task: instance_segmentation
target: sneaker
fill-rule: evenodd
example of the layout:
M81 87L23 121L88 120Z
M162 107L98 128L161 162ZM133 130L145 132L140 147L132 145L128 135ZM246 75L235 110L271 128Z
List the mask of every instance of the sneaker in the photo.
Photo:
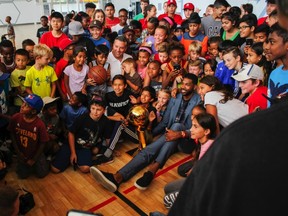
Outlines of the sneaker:
M114 162L114 160L113 156L109 157L105 157L104 155L101 156L96 158L93 162L94 165L109 164Z
M90 172L96 181L99 183L109 191L112 192L116 192L119 186L119 183L116 182L112 173L109 173L101 171L95 167L91 166L93 167L90 167Z
M143 176L140 178L134 183L135 187L136 187L141 190L146 190L148 186L149 186L153 179L154 175L151 171L146 171L148 172L145 172Z

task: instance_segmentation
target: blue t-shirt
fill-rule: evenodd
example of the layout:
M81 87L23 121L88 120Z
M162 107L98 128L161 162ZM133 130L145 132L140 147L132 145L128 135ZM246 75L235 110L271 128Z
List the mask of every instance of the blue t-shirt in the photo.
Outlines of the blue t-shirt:
M65 105L67 106L64 106L60 114L60 118L63 119L67 128L70 129L70 128L73 124L74 120L81 115L88 112L88 109L84 106L82 106L77 109L76 109L69 105Z
M215 73L215 77L216 77L220 80L223 85L229 85L234 91L235 87L235 80L232 78L231 77L235 70L233 69L230 70L225 64L224 61L222 61L218 63L217 66Z
M279 66L271 72L268 82L268 97L273 99L280 95L280 94L288 92L288 70L283 70L283 67L285 66ZM268 100L268 107L270 106L270 102Z
M91 37L90 38L93 42L95 46L102 44L107 46L109 49L110 50L111 46L110 48L110 44L109 41L102 37L101 37L97 40Z

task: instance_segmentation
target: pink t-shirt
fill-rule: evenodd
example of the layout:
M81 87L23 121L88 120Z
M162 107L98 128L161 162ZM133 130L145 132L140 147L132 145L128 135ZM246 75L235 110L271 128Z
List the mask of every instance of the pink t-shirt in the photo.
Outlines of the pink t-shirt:
M145 80L144 79L146 75L147 67L148 66L142 67L139 65L137 65L137 71L141 78L141 79Z
M201 145L201 148L198 160L200 160L203 156L213 143L214 140L208 140L207 142Z

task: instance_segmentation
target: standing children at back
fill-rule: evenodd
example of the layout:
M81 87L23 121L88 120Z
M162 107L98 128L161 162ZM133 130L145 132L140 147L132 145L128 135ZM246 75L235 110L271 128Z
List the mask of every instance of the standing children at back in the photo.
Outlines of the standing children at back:
M53 12L50 17L50 22L52 30L48 32L44 33L40 39L40 43L42 44L46 44L50 48L55 46L58 47L61 40L68 37L67 35L62 32L63 22L64 22L64 18L62 14L58 12Z
M14 98L14 105L16 108L16 110L14 111L19 112L20 110L20 108L23 102L17 95L24 97L27 95L25 91L24 81L25 81L26 74L27 70L31 67L27 67L27 64L29 60L29 54L26 50L22 49L18 49L15 53L15 58L16 66L15 70L11 73L10 82L10 86L16 90L12 91L15 93Z
M126 78L128 86L133 94L134 94L138 95L140 92L142 88L142 80L140 76L137 72L136 70L137 64L136 66L136 61L131 58L127 58L129 59L125 59L122 63L122 75Z
M48 65L49 61L51 58L53 54L52 50L46 45L44 44L39 44L34 46L33 54L35 58L35 64L27 71L25 80L24 85L26 87L26 91L29 95L33 93L38 95L41 97L49 96L53 98L55 95L56 89L56 85L57 77L55 72L53 68L49 66Z
M272 60L279 59L283 62L283 65L278 67L271 72L268 82L268 96L272 99L280 98L284 96L282 95L287 95L288 89L288 55L287 51L288 47L288 34L287 30L282 28L277 22L276 24L275 24L271 27L270 32L268 39L269 43L267 45L267 49L271 48L270 49L270 53L269 55ZM268 107L272 104L268 103Z
M182 44L178 43L175 42L170 45L168 53L169 53L169 58L171 59L167 65L166 69L163 71L162 80L162 88L164 88L171 87L176 77L184 73L185 73L188 63L187 61L183 59L183 57L185 53L184 47Z
M22 41L22 48L28 51L29 53L29 61L27 65L28 66L33 66L35 63L34 54L33 56L33 51L35 44L36 43L32 40L30 39L26 39Z
M200 30L201 24L201 19L198 13L195 12L191 14L189 20L188 18L189 32L184 33L182 38L181 41L185 48L185 53L188 54L188 50L190 46L189 46L192 41L199 41L201 45L202 49L200 54L203 58L204 57L208 49L208 44L207 46L208 38L208 37L203 34Z
M55 70L55 71L58 78L56 85L57 84L58 95L61 97L63 103L68 101L67 92L64 81L64 74L63 72L65 68L72 59L73 53L73 49L72 40L71 40L68 38L64 39L63 39L59 45L60 50L63 51L63 57L56 63Z
M0 43L0 53L2 56L0 62L1 62L5 65L6 69L6 71L4 72L11 74L14 69L15 69L14 52L14 48L12 42L8 40L5 40Z
M40 38L41 38L43 34L49 31L48 18L47 16L41 16L40 21L42 26L39 28L38 28L36 36L37 36L38 40L38 42L40 42Z
M149 47L141 46L139 49L138 56L138 60L136 61L137 67L137 71L143 81L144 77L145 79L147 68L147 66L150 60L150 57L152 53L152 51Z
M108 50L110 50L111 49L110 42L104 38L102 36L104 30L103 28L103 24L98 20L93 20L90 24L89 28L90 34L91 35L90 38L96 46L101 44L107 46Z
M6 21L8 25L7 26L7 34L5 34L5 36L7 35L9 40L12 42L14 49L16 49L15 37L15 33L14 28L11 22L12 19L11 16L7 16L5 19L5 23Z
M89 71L89 66L85 63L86 59L86 50L84 47L80 46L76 46L73 50L73 64L72 64L68 66L64 69L64 81L67 92L68 99L69 97L70 99L74 92L79 91L85 92L85 87L86 89L85 83L85 79Z
M213 36L208 39L208 52L206 57L205 58L207 59L212 58L216 60L218 62L222 61L221 60L219 56L219 52L218 48L221 41L222 43L222 40L220 36Z

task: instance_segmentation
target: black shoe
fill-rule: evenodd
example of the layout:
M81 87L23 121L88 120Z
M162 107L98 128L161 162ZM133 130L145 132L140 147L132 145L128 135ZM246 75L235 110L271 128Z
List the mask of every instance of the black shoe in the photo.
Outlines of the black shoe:
M153 179L154 175L151 171L146 171L148 172L145 172L143 176L140 178L134 183L135 187L136 187L141 190L146 190L148 186L149 186Z
M91 166L93 167L90 167L90 172L96 181L98 182L109 191L112 192L116 192L119 186L119 183L116 182L112 173L103 172L99 170L95 167Z
M109 157L109 158L103 155L101 156L96 158L93 162L94 165L107 164L113 163L114 161L113 156Z

